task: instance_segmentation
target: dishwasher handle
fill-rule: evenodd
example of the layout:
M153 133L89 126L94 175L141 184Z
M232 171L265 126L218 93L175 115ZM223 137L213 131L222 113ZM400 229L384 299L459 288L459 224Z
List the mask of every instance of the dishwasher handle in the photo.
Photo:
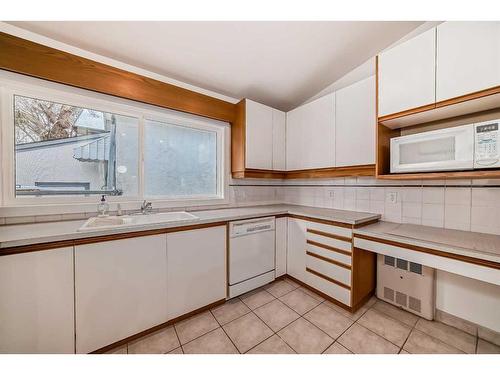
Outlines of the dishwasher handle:
M254 234L267 231L275 231L275 217L271 217L267 218L255 220L256 219L234 222L230 222L230 237L235 237L247 235Z

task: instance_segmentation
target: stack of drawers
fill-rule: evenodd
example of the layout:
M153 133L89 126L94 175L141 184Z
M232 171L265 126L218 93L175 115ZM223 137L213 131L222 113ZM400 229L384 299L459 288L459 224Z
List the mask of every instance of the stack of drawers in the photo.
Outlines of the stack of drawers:
M352 229L312 222L306 222L306 283L346 305L351 307L352 263Z
M353 244L353 233L354 225L303 217L293 216L289 221L288 231L289 229L287 273L291 276L305 284L309 287L321 293L331 301L342 306L347 309L354 311L368 298L373 294L375 287L376 265L376 257L374 253L355 248Z

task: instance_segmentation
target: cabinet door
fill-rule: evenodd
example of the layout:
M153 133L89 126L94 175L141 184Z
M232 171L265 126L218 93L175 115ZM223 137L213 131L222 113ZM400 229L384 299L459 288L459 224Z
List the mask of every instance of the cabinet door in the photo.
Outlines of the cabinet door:
M273 137L273 109L269 107L246 99L246 168L272 170Z
M287 217L276 218L275 224L276 236L275 235L276 242L275 246L276 256L276 265L275 276L278 277L283 275L287 273Z
M305 145L303 141L303 134L304 127L302 126L303 108L300 107L286 113L286 170L295 170L302 169L303 161L303 157L305 149Z
M305 222L301 220L289 218L288 221L287 262L287 273L299 280L305 282L306 280L306 274L305 267L306 261L305 257L306 249L306 231Z
M304 149L303 164L300 169L309 169L331 167L335 166L335 93L331 93L305 105L304 108L305 112L301 123Z
M486 89L500 85L500 22L484 22L446 22L437 26L437 101L440 101Z
M273 148L272 169L281 171L286 170L286 150L285 145L286 135L285 137L286 129L286 116L284 112L274 109L273 110Z
M373 76L336 92L336 166L349 166L371 164L375 163L375 130L376 124L375 105L375 79Z
M219 226L210 228L171 233L167 235L168 290L167 295L169 318L174 318L225 298L227 285L226 280L226 226Z
M0 257L0 353L74 353L74 305L73 272L73 247L67 247L58 249L34 252Z
M434 28L415 37L380 54L378 61L379 87L379 117L418 107L435 103L435 73L436 29Z
M167 266L166 235L164 234L75 246L75 281L76 303L76 353L85 353L90 352L167 321Z

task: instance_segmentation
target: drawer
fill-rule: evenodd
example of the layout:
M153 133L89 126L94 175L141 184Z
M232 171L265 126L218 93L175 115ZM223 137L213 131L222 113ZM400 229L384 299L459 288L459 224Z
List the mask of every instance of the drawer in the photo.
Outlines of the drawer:
M309 268L322 274L349 287L351 286L351 270L342 266L329 262L326 260L320 259L314 256L309 253L306 253L306 268Z
M311 270L307 269L306 276L306 283L310 286L324 293L334 299L344 304L344 305L351 306L351 294L350 290L344 288L311 272Z
M352 239L352 229L348 228L331 225L314 222L310 221L306 221L306 228L322 232L336 236L339 236L346 239Z
M332 248L332 250L337 249L342 251L339 252L346 252L351 253L352 249L352 243L342 240L337 239L323 235L318 234L313 229L307 228L306 233L306 239L313 242L321 245L325 245ZM323 233L325 232L320 232Z
M306 250L316 254L348 265L352 265L352 258L350 254L349 255L332 250L328 248L321 247L311 243L307 243Z

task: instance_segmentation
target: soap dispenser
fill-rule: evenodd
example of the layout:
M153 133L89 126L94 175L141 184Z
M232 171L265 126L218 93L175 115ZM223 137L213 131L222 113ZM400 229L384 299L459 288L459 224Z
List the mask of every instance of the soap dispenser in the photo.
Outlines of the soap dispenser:
M98 205L98 216L101 217L107 216L107 214L109 210L109 206L105 199L105 197L106 196L102 195L100 203Z

